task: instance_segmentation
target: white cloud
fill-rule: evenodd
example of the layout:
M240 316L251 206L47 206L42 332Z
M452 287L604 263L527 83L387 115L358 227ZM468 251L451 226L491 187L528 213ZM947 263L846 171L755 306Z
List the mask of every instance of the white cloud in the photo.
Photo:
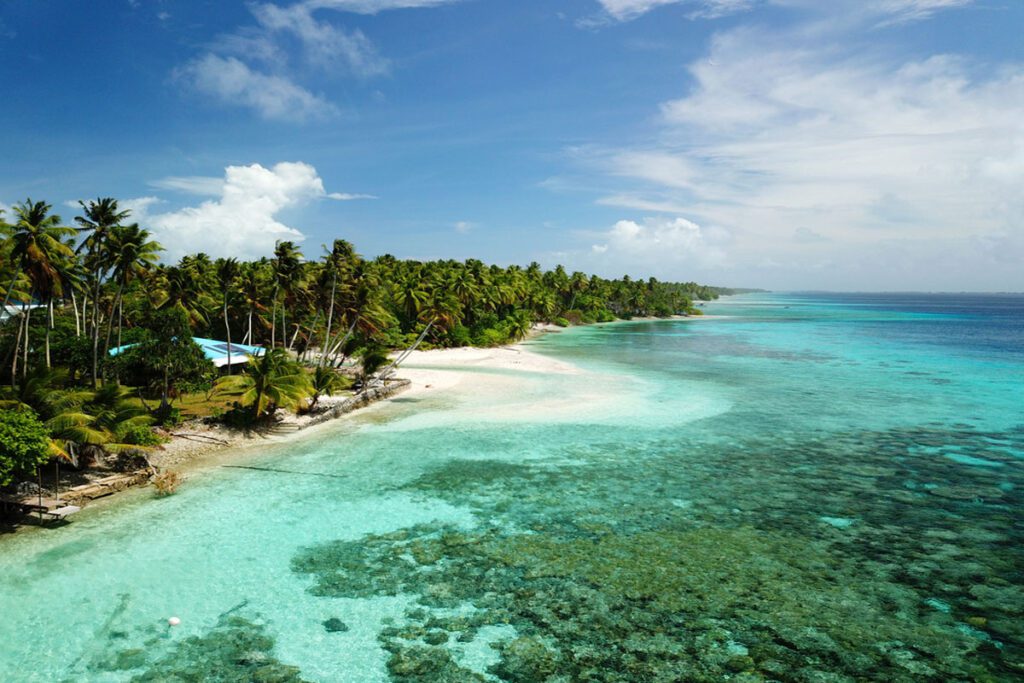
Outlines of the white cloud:
M1014 271L989 244L1018 250L1014 257L1023 262L1024 201L1019 192L1024 176L1024 64L1008 64L992 69L947 54L903 63L841 51L835 36L781 35L747 29L717 36L709 54L690 65L694 84L684 97L664 103L658 145L597 151L582 160L618 181L598 202L608 205L680 215L702 224L722 226L736 236L728 255L737 268L772 262L779 266L765 272L765 286L857 287L880 281L882 262L899 269L890 279L903 281L902 287L940 288L947 274L960 273L970 279L950 287L995 289L1024 287L1024 271ZM972 267L936 269L942 249L974 261ZM903 261L871 259L871 252L898 244ZM798 273L804 264L827 261L834 266L811 276ZM899 3L921 11L939 8L937 3Z
M608 230L594 235L598 241L590 246L591 258L583 260L593 263L606 272L615 268L627 271L655 273L660 276L684 277L687 269L714 267L725 263L725 253L722 246L729 236L721 232L708 234L698 224L681 217L649 217L640 222L629 220L619 220Z
M876 0L868 5L870 9L880 14L889 17L882 22L888 24L925 20L935 13L943 10L961 8L973 4L974 0Z
M388 62L380 56L371 41L360 30L348 31L334 26L326 21L318 21L312 14L314 8L308 5L300 4L284 7L269 3L251 6L251 10L261 26L271 33L281 32L291 34L299 40L307 60L314 65L324 68L342 67L359 77L370 77L385 74L388 70Z
M300 231L277 220L278 213L309 201L329 197L315 168L302 162L281 162L268 169L258 164L226 167L219 198L206 201L197 206L163 213L152 212L153 207L160 201L154 197L144 197L122 203L133 211L133 218L154 232L157 239L166 247L168 257L176 258L186 253L204 252L212 256L258 257L271 253L277 240L301 241L304 237Z
M439 6L461 1L462 0L309 0L305 4L310 7L316 9L322 8L362 14L374 14L384 11L400 9L426 8Z
M461 234L466 234L478 226L474 223L469 221L457 221L452 225L455 231Z
M603 10L606 19L617 21L630 21L655 9L668 5L681 5L690 8L689 18L716 18L748 11L762 4L824 12L834 17L874 17L881 25L885 25L923 20L940 11L965 7L974 4L975 0L829 0L825 3L820 0L597 0ZM601 24L600 20L588 19L582 23L587 26Z
M379 198L373 194L351 193L345 193L334 192L326 194L326 197L330 199L341 201L368 200L377 199Z
M214 97L224 103L252 108L266 119L300 121L315 118L325 118L337 112L336 108L324 99L293 83L285 77L267 74L256 71L234 57L221 57L211 53L197 59L176 71L176 77L186 81L200 93Z
M152 187L183 192L183 193L206 196L217 196L221 194L224 184L224 179L219 177L191 176L180 177L172 176L147 183Z
M758 0L597 0L606 14L616 21L629 21L662 6L676 4L688 5L692 9L691 18L714 18L748 10L754 6Z

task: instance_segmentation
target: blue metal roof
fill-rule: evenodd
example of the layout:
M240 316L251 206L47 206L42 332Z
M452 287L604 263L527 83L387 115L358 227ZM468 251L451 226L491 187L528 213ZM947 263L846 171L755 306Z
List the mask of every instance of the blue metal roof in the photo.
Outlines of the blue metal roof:
M193 341L203 350L204 354L215 366L220 367L228 363L228 346L226 342L212 339L193 337ZM262 355L264 351L263 347L232 343L230 347L232 364L248 362L248 358ZM114 357L135 344L129 344L110 349L109 354Z

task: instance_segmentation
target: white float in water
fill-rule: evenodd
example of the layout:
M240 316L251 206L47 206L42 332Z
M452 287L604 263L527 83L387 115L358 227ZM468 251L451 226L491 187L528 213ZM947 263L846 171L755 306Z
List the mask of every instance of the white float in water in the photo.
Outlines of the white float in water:
M176 617L177 616L173 616L168 619L168 625L173 627L179 625L181 622L180 618Z

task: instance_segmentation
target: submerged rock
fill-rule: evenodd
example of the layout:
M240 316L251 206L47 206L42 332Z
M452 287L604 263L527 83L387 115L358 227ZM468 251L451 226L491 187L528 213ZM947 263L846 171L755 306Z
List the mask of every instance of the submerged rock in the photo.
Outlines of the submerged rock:
M340 632L347 632L349 629L348 625L336 617L331 617L322 622L324 627L327 632L335 633Z

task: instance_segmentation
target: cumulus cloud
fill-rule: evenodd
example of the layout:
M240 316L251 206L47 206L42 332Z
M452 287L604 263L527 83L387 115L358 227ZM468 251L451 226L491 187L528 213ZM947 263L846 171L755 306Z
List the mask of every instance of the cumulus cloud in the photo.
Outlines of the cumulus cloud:
M594 234L596 242L591 245L591 259L583 259L591 263L596 262L601 270L608 271L610 266L636 272L652 272L665 277L680 277L689 269L714 267L725 263L725 253L721 246L728 240L728 236L720 231L706 231L694 222L681 217L648 217L639 222L626 219L617 221L609 230Z
M337 112L336 108L324 99L281 76L271 75L254 70L235 57L222 57L209 53L177 70L176 77L187 82L198 92L213 97L223 103L248 107L258 112L262 117L270 120L303 121L310 119L327 117Z
M283 162L267 168L257 164L227 167L219 196L195 206L167 212L155 211L161 200L154 197L144 197L122 203L134 212L132 218L152 230L159 241L166 247L168 257L175 258L185 253L204 252L213 256L229 256L252 258L270 254L277 240L300 241L305 237L300 231L280 222L277 217L283 211L312 200L329 197L315 168L302 162Z

